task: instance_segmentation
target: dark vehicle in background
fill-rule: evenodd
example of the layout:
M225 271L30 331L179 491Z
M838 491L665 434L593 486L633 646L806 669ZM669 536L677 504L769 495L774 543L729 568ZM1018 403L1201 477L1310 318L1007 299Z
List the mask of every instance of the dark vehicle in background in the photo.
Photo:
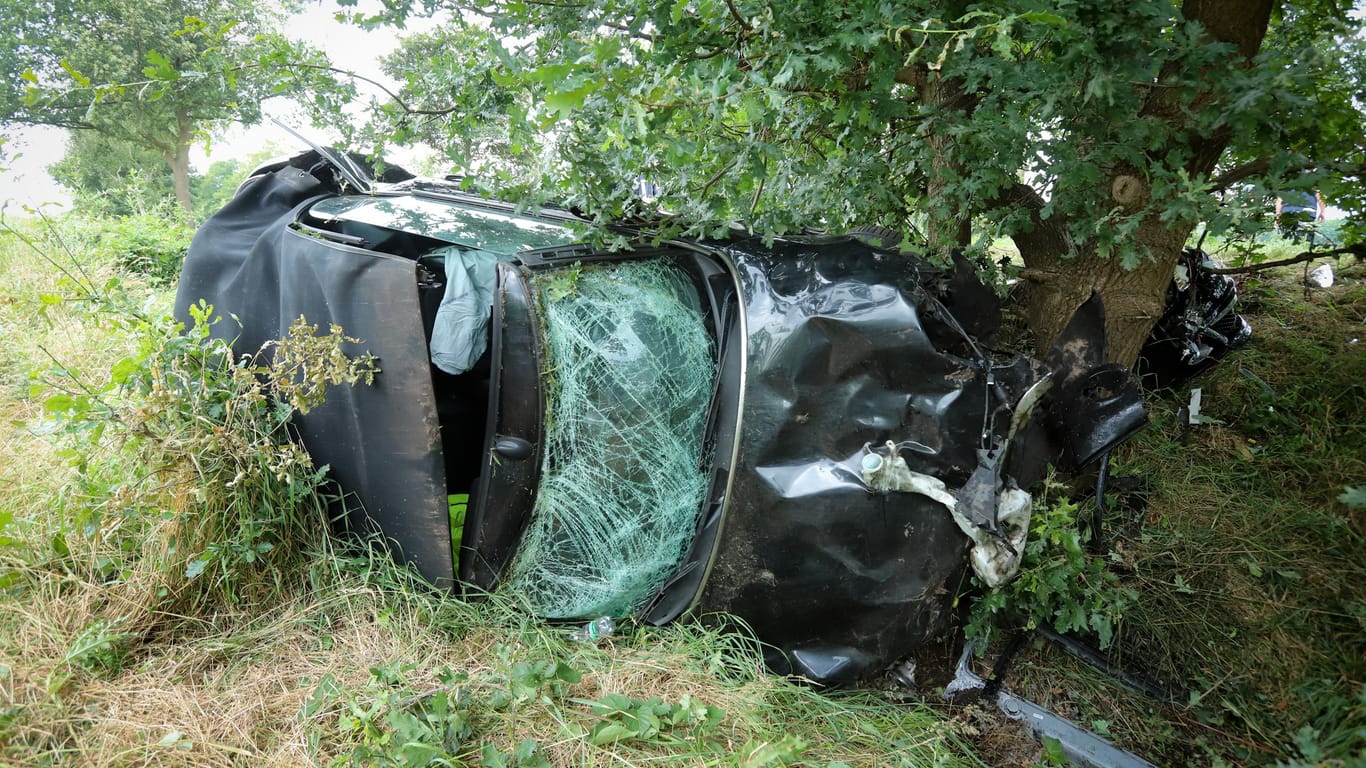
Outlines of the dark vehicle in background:
M1088 463L1146 423L1137 392L1104 361L1095 306L1080 314L1049 361L993 357L986 346L997 320L994 298L963 262L948 270L844 236L780 237L770 244L739 230L729 240L653 240L645 232L617 226L628 248L596 248L586 222L562 208L530 210L466 194L455 181L414 179L395 169L375 182L349 157L319 148L254 173L230 203L201 227L188 254L176 301L180 318L200 299L241 321L214 326L244 355L283 335L295 318L342 326L382 368L373 385L330 390L326 404L297 418L301 442L347 493L345 517L354 529L380 531L398 556L436 585L469 593L508 592L546 618L582 620L604 615L662 624L692 611L740 616L769 647L772 668L826 683L854 682L878 673L941 633L970 567L991 584L1011 577L1028 527L1029 488L1049 462Z

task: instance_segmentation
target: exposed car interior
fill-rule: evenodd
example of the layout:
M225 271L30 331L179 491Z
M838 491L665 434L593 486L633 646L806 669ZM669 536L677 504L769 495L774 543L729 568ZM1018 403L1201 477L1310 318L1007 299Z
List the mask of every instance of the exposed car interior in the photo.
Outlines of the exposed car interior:
M716 397L723 381L714 372L725 354L721 338L737 333L734 280L721 264L703 252L670 247L612 254L573 244L576 230L462 196L457 197L357 196L327 198L303 210L292 226L297 232L342 246L415 261L418 299L425 337L432 350L431 380L439 422L447 495L462 517L452 516L453 549L460 581L490 590L507 574L513 556L532 519L532 504L541 503L540 518L552 517L570 505L578 518L592 513L577 507L622 498L623 487L659 489L667 483L642 477L605 479L591 501L557 502L545 486L569 468L592 440L578 434L569 448L546 437L578 414L545 414L545 407L589 411L601 403L604 415L590 432L646 433L661 414L689 411L656 427L653 444L669 438L684 421L697 424L697 439L666 460L656 444L608 467L624 476L645 472L652 460L676 476L692 477L692 490L681 497L668 541L628 553L591 557L594 562L618 564L616 611L656 595L663 571L673 572L695 547L695 558L704 561L714 545L715 525L707 528L705 507L721 507L730 458L711 461L718 416L739 385L732 380L727 397ZM557 404L555 387L569 378L553 342L557 323L578 329L600 324L595 332L617 340L594 339L593 348L617 350L607 370L621 379L584 382L597 389L571 407ZM457 332L480 335L473 354L452 371L439 364L436 344L453 291L485 292L477 306L484 319ZM609 610L606 606L567 606L586 589L566 575L533 575L524 567L512 569L514 579L554 585L542 613L572 615ZM669 323L651 314L648 299L664 295L656 279L675 280L680 318L694 317L696 341L680 342ZM597 306L578 302L562 320L550 309L589 284L581 274L608 270L608 291ZM660 375L704 376L691 400L660 386ZM543 536L562 540L569 525L563 520L541 524ZM647 493L640 497L657 510L662 501ZM590 577L590 591L607 577L598 572ZM599 516L628 515L620 510L602 509ZM545 570L548 556L541 554L535 570ZM652 345L659 360L644 362ZM708 472L703 460L722 468ZM625 263L660 267L622 268ZM672 581L687 589L689 578ZM628 306L633 297L647 304Z

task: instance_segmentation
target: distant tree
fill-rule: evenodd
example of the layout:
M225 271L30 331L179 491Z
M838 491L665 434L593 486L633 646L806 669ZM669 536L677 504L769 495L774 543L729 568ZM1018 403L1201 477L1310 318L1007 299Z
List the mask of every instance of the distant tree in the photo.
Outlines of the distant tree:
M506 149L509 159L496 183L505 194L553 194L606 220L632 210L634 181L643 176L658 184L661 204L696 232L721 234L737 219L766 234L874 223L902 230L920 222L936 253L997 233L1012 236L1024 259L1028 319L1040 345L1050 344L1074 309L1096 291L1105 299L1111 358L1131 364L1158 315L1179 253L1199 221L1224 230L1235 222L1226 203L1238 197L1265 211L1278 189L1318 187L1329 200L1360 213L1364 162L1362 46L1347 0L1136 0L1132 1L798 0L577 0L568 3L495 0L388 0L379 20L401 24L411 14L447 11L443 34L466 40L462 46L419 46L421 66L408 66L400 98L384 112L380 133L426 138L440 124L450 147L462 147L470 130L499 132L482 145ZM472 168L480 157L456 157Z
M509 109L513 107L513 91L495 81L488 63L491 50L485 30L450 27L403 37L398 48L380 60L383 72L404 85L394 101L378 103L378 110L390 118L377 124L381 132L364 137L372 144L420 142L444 148L445 154L467 173L487 174L519 168L508 143L505 125ZM461 113L469 117L456 132L446 119L450 93L467 94L472 97L462 102ZM436 109L424 109L433 101ZM423 62L422 67L414 67L412 62ZM403 99L410 97L415 100L411 105Z
M244 157L213 161L202 174L192 176L192 187L196 220L203 221L216 212L230 200L242 182L251 171L270 160L295 153L299 149L285 150L273 145L269 145Z
M66 152L62 159L47 168L53 179L70 189L81 207L116 216L124 216L149 210L168 201L174 201L174 184L171 170L160 152L145 145L126 141L91 131L74 131L68 137Z
M281 69L271 64L290 58L307 59L308 53L273 34L275 19L265 4L252 0L0 0L0 123L44 124L87 130L157 151L170 170L176 199L187 214L192 212L189 158L190 145L228 121L254 122L260 119L260 102L287 86Z

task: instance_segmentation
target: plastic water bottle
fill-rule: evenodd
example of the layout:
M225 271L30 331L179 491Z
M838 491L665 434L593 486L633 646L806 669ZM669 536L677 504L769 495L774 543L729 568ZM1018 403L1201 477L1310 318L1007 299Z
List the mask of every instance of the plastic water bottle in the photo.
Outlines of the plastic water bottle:
M578 642L593 643L599 640L613 635L617 626L610 616L602 616L572 631L570 636L572 640Z

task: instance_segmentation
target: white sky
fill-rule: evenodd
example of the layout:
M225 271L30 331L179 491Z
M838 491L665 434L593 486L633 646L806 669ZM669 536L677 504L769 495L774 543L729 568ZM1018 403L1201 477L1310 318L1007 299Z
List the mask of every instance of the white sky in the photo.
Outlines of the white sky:
M0 205L7 205L7 213L20 214L20 206L69 205L70 195L47 174L46 167L61 159L65 152L66 132L56 128L36 126L13 129L6 132L10 139L0 157ZM390 85L395 85L379 70L378 59L396 46L399 34L389 29L371 32L333 20L336 4L333 0L314 0L301 12L290 17L283 31L289 37L310 43L326 52L333 65ZM275 116L314 141L327 142L338 138L311 126L286 100L274 99L262 105L266 119L262 124L248 128L237 125L213 139L208 155L201 143L192 149L192 164L202 172L212 161L249 155L270 144L281 147L283 152L304 148L292 137L268 120ZM365 0L358 10L372 10L379 4Z

